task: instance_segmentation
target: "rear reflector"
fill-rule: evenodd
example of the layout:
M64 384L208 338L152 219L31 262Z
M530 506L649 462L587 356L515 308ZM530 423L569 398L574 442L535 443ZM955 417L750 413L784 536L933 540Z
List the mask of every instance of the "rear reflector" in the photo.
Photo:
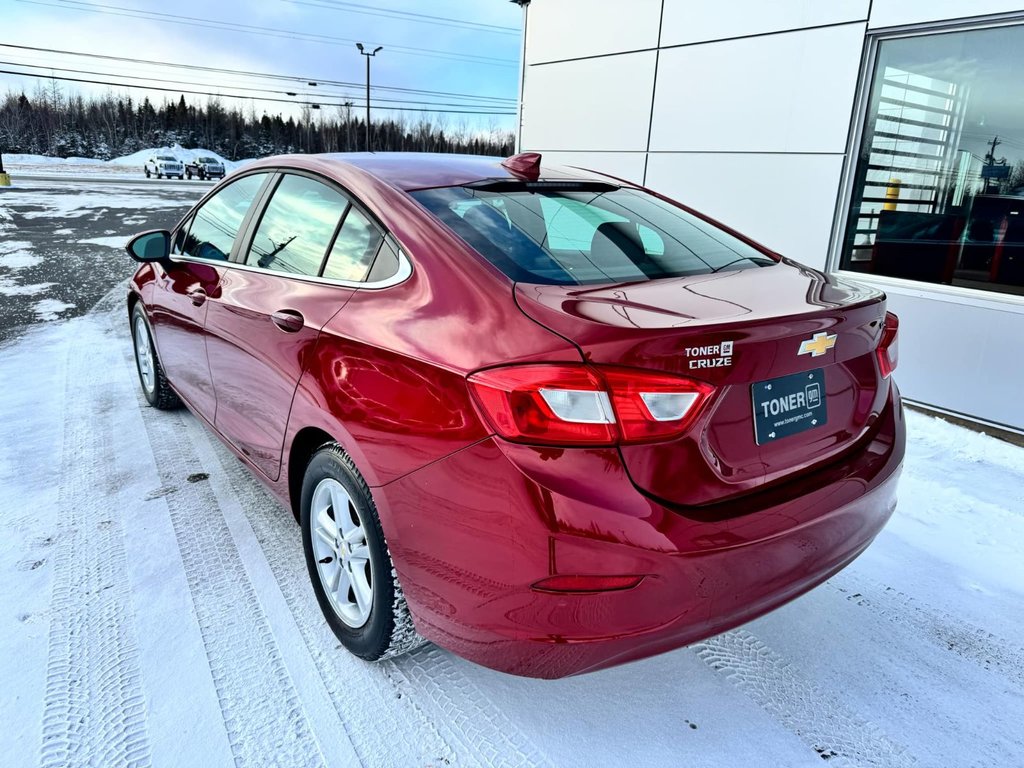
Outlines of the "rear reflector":
M876 351L880 372L883 378L888 378L896 368L898 363L898 317L890 312L886 312L882 336Z
M632 575L556 575L541 580L532 585L533 591L560 593L590 593L631 589L639 585L644 576Z
M485 419L501 437L515 442L563 445L609 445L669 439L687 431L715 390L711 385L681 377L633 369L575 364L546 364L513 366L476 372L469 377L470 388Z

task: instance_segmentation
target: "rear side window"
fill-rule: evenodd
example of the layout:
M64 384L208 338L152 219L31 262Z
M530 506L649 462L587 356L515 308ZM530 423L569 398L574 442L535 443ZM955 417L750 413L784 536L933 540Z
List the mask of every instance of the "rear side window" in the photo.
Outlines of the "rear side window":
M322 183L303 176L285 175L276 188L262 216L246 260L247 264L271 270L306 276L319 276L330 243L348 203L341 193Z
M323 272L323 277L351 281L362 281L366 278L383 239L381 232L361 213L353 207L348 212L332 248Z
M743 241L689 213L644 192L600 184L500 183L490 187L449 187L410 192L412 196L476 250L515 281L554 284L590 284L622 282L704 274L724 270L755 268L775 264L774 260Z
M261 173L243 177L229 184L208 200L196 211L185 235L183 226L175 243L175 251L194 258L217 260L227 260L242 223L267 175Z

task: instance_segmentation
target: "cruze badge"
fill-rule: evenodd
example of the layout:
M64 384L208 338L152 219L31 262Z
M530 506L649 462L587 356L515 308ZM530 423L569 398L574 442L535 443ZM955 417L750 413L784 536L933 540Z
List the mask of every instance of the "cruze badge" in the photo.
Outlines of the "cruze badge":
M837 337L835 334L828 334L824 332L815 333L812 339L802 340L799 350L798 355L808 354L812 357L818 357L823 355L835 346Z
M724 341L718 344L685 348L686 357L698 359L689 359L688 364L690 369L699 369L731 366L732 361L734 341Z

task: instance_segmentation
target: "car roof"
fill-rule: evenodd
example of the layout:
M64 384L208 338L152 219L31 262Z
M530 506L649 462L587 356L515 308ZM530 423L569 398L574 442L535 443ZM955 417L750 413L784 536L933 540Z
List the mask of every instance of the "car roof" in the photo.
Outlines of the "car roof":
M396 188L407 191L418 189L462 185L489 180L516 180L520 178L503 166L501 157L436 153L383 152L379 153L329 153L305 155L290 155L264 159L248 167L273 165L320 171L334 169L342 172L346 166L358 169ZM611 177L581 169L542 164L539 176L540 180L586 180L608 182Z

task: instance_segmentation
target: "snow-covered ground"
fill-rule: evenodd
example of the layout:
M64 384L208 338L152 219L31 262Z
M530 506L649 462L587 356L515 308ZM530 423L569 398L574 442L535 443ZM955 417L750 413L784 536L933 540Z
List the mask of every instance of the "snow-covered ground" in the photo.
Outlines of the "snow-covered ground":
M148 159L160 154L170 154L185 162L190 162L199 157L214 157L223 163L228 174L250 160L230 161L212 151L200 148L190 149L175 146L148 148L131 154L106 161L80 157L58 158L40 155L20 154L3 154L4 168L14 176L28 176L58 174L74 177L95 177L142 176L143 165Z
M587 676L552 682L511 677L475 666L433 646L376 666L344 653L322 620L307 578L298 527L230 453L187 412L155 412L140 398L123 311L123 285L118 285L80 317L40 324L0 347L0 665L3 766L553 766L833 766L1010 766L1024 764L1024 449L915 413L908 413L909 445L899 510L864 556L829 582L771 615L687 649ZM18 219L0 236L0 259L21 251ZM76 219L51 223L74 231Z

